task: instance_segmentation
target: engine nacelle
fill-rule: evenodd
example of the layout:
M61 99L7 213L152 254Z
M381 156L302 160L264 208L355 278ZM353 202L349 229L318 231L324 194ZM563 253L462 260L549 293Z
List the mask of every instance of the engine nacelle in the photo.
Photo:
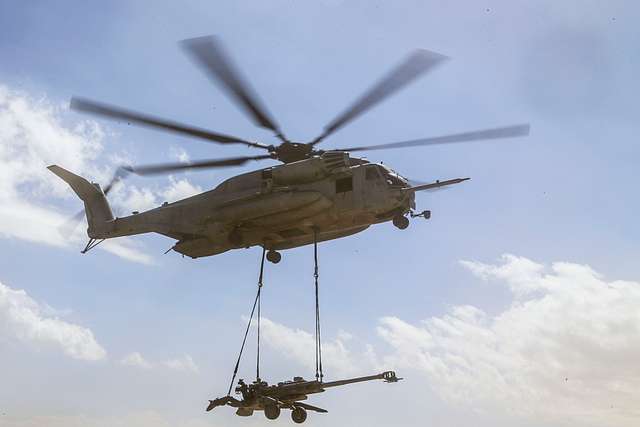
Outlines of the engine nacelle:
M323 179L330 175L346 171L349 167L349 155L345 152L333 152L329 151L322 154L321 156L290 163L274 167L270 170L273 181L275 185L291 185L308 183Z

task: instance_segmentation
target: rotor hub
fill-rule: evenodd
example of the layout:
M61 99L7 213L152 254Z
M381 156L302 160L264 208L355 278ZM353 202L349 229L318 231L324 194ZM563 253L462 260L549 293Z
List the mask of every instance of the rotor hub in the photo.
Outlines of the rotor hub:
M273 153L277 159L285 163L289 163L298 161L306 159L310 157L313 152L313 146L310 144L290 142L285 142L276 147Z

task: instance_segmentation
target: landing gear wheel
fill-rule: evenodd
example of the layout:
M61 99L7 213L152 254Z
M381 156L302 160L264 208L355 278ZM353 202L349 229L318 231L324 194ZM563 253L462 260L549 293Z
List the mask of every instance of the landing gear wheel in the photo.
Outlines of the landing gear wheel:
M280 253L274 250L269 250L266 255L267 260L271 262L272 263L276 264L280 262L282 257Z
M395 226L399 229L403 230L407 228L409 225L409 221L407 217L400 215L396 215L398 216L394 216L392 221L394 225Z
M264 412L267 419L274 420L278 418L279 416L281 411L279 406L275 405L268 405L264 407Z
M299 424L304 422L305 421L307 417L307 413L305 409L300 407L297 407L292 410L291 417L294 422Z

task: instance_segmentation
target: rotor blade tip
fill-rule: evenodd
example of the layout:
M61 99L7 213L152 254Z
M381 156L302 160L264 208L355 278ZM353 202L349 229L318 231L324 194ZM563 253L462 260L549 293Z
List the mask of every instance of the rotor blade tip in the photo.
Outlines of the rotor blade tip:
M83 101L79 98L74 96L72 96L70 100L69 105L70 109L78 109L82 102Z
M414 56L418 56L423 58L437 61L444 61L452 59L448 56L434 51L431 51L427 49L417 49L413 54Z

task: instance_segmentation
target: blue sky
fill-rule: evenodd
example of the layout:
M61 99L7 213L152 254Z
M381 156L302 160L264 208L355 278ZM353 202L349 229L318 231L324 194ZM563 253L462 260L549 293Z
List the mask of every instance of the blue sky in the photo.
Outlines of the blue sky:
M356 236L320 245L323 332L329 346L327 368L330 378L390 367L408 378L403 384L359 386L365 397L347 388L314 400L331 414L309 416L314 426L359 419L381 426L399 418L405 425L532 425L541 418L549 425L604 425L632 425L634 393L624 391L640 381L640 372L628 361L639 355L638 282L637 169L638 6L632 2L526 2L302 1L225 2L0 2L0 141L2 169L0 225L0 373L10 387L0 389L5 425L226 425L237 422L230 411L203 414L207 398L224 394L255 288L260 250L255 248L197 260L162 254L172 243L162 236L141 236L81 256L82 240L61 241L54 227L81 207L80 202L43 167L53 162L103 182L122 159L139 163L252 154L246 147L225 147L86 117L67 110L69 97L80 95L267 143L277 142L270 134L254 126L181 52L176 41L206 34L218 34L288 136L305 141L317 135L324 125L413 48L424 48L448 55L452 60L326 140L324 147L376 144L530 121L532 134L525 139L365 153L371 161L383 161L406 176L423 181L469 176L473 179L447 191L418 195L418 208L433 210L431 221L415 220L406 232L384 223ZM267 267L263 314L269 319L263 372L269 382L296 375L312 376L304 331L312 331L312 249L286 250L281 264ZM230 175L261 166L247 167L153 179L132 178L113 195L114 208L122 213L216 185ZM568 390L535 378L537 370L563 377L570 370L580 380ZM600 409L581 403L614 396L617 407ZM380 408L361 415L356 412L366 401ZM251 349L241 372L252 376ZM602 379L583 374L602 368ZM622 374L618 389L607 381ZM390 400L402 409L381 406ZM523 410L522 398L535 402ZM261 413L249 423L263 423Z

